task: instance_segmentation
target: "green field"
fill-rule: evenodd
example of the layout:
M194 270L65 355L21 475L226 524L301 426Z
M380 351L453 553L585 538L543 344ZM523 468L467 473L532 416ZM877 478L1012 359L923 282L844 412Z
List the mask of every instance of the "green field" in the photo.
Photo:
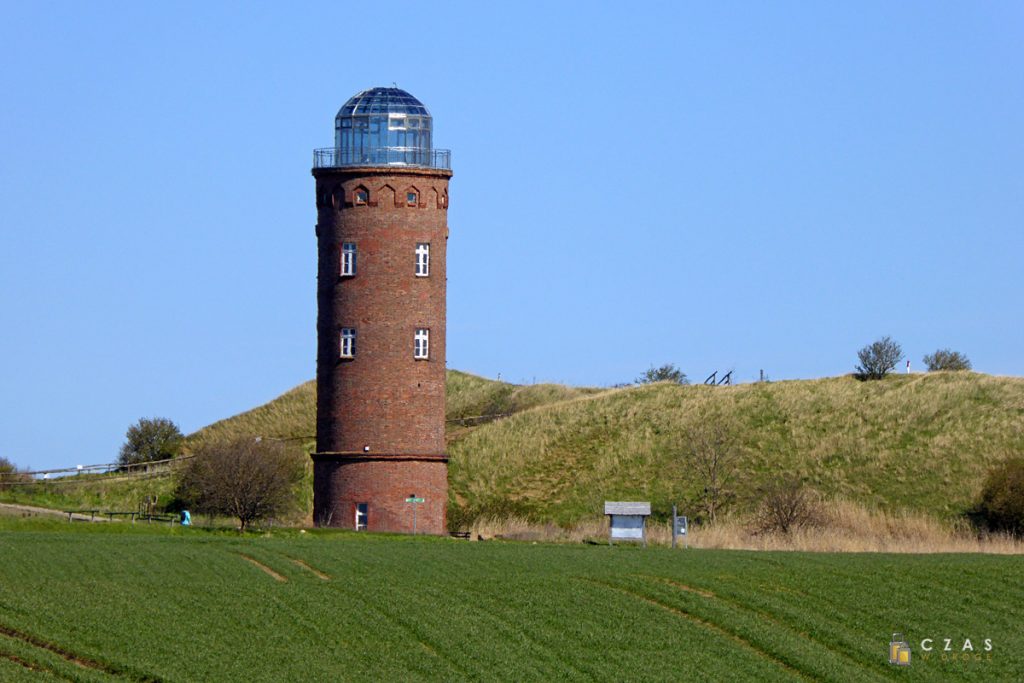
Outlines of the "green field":
M1019 680L1024 673L1024 565L1015 557L964 555L844 555L481 542L329 532L282 531L260 537L175 528L35 522L0 518L0 681L229 681L448 680L927 680ZM948 638L958 653L969 637L979 659L943 662L938 651L925 662L919 640ZM915 653L909 670L886 663L891 632L905 631ZM992 639L992 653L982 654L984 638Z

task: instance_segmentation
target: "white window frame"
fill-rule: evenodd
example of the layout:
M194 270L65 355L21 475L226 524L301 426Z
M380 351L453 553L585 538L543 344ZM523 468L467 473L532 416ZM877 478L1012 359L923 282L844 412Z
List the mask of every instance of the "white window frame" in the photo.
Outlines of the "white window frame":
M356 329L346 327L341 329L339 337L339 354L340 358L354 358L356 349Z
M417 328L414 335L414 359L419 360L429 360L429 328Z
M430 268L430 243L417 243L415 253L416 257L415 264L415 273L416 277L428 277Z
M343 242L341 251L340 276L345 277L351 277L356 274L357 262L357 250L355 242Z
M355 512L354 527L356 531L364 531L368 529L368 503L355 503Z
M414 207L418 206L419 202L419 193L416 191L406 191L406 205L410 207Z

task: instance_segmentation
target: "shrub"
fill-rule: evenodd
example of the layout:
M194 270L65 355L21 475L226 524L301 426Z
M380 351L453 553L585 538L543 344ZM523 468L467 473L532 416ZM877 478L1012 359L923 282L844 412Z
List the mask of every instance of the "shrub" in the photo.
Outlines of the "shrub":
M817 495L806 487L797 476L788 476L771 483L764 491L756 517L755 532L760 533L778 532L786 534L797 528L815 527L821 524L822 516Z
M14 482L26 480L26 476L20 472L13 462L4 457L0 457L0 490L2 490Z
M120 450L118 464L122 467L142 463L169 459L174 457L179 453L184 437L175 423L166 418L143 418L128 428L125 441Z
M885 336L858 351L858 357L860 364L856 366L858 377L865 380L883 378L892 371L903 357L902 349L898 343L893 340L889 336Z
M636 383L642 384L667 381L683 385L690 384L686 374L673 364L668 364L655 368L653 366L636 379Z
M301 454L288 450L278 442L244 438L229 442L211 442L200 445L183 470L176 493L178 498L198 512L227 515L238 518L242 532L255 521L287 512L298 505L296 490L305 473L305 459Z
M990 529L996 531L1005 531L1019 536L1024 534L1024 457L1015 457L1006 461L989 472L982 489L978 510L981 517Z
M948 349L940 349L932 354L924 356L923 361L926 366L928 371L948 371L971 370L971 364L968 358L963 354L957 351L952 351Z

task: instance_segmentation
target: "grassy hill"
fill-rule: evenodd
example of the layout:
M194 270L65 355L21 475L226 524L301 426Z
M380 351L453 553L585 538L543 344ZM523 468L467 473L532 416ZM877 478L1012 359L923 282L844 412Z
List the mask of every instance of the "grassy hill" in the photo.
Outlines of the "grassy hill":
M288 530L248 536L179 528L7 521L0 521L0 681L182 681L513 680L749 680L754 681L1017 680L1024 667L1024 632L1020 629L1024 568L1017 558L971 555L813 554L456 541L452 539ZM905 633L914 657L908 670L888 665L889 640L894 630ZM943 654L942 638L951 638L953 653ZM972 640L973 654L961 652L966 638ZM935 647L929 654L920 643L930 637Z
M451 444L451 489L457 503L471 517L484 513L512 514L567 523L598 511L603 499L648 499L665 511L672 502L692 500L703 484L679 457L687 428L700 423L723 422L733 425L742 446L736 504L740 511L753 505L759 487L781 473L795 473L826 496L848 499L873 509L913 509L947 517L959 515L972 504L988 467L1011 454L1024 452L1024 380L961 372L890 376L883 381L863 382L847 377L717 387L658 384L611 390L530 410L480 428Z
M597 516L606 499L650 499L658 512L665 513L674 501L686 506L704 485L679 457L687 430L695 424L725 422L739 435L741 450L733 509L742 512L754 506L760 487L781 473L794 473L824 495L881 511L913 510L949 519L959 516L973 503L988 467L1009 455L1024 452L1024 379L961 372L889 376L884 381L862 382L846 377L714 387L655 384L604 390L547 385L518 386L450 370L448 374L448 431L450 456L450 518L463 527L477 517L518 517L566 525ZM315 382L307 382L260 407L207 426L189 437L192 446L204 440L258 435L285 439L296 448L313 450L315 427ZM88 484L46 494L54 506L84 507L133 496L123 485ZM166 495L170 486L151 481L145 485Z

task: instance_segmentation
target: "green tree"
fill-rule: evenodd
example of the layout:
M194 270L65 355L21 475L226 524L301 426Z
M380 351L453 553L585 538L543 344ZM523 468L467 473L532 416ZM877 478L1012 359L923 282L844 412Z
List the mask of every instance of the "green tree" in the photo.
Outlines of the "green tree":
M928 371L948 371L971 370L971 363L967 356L957 351L953 351L949 349L940 349L931 354L925 355L923 359Z
M636 379L636 383L642 384L666 381L684 385L689 383L687 375L673 364L666 364L656 368L653 366Z
M23 481L25 477L18 469L12 461L4 457L0 457L0 490L2 490L7 486L16 481Z
M1017 535L1024 535L1024 458L1014 456L990 471L983 486L978 511L991 530L1010 532Z
M169 459L178 456L184 437L176 424L167 418L143 418L128 428L125 441L120 450L118 462L121 467L142 463Z
M862 348L857 354L860 364L856 366L858 377L865 380L876 379L881 379L894 369L903 357L901 346L889 336L885 336Z

